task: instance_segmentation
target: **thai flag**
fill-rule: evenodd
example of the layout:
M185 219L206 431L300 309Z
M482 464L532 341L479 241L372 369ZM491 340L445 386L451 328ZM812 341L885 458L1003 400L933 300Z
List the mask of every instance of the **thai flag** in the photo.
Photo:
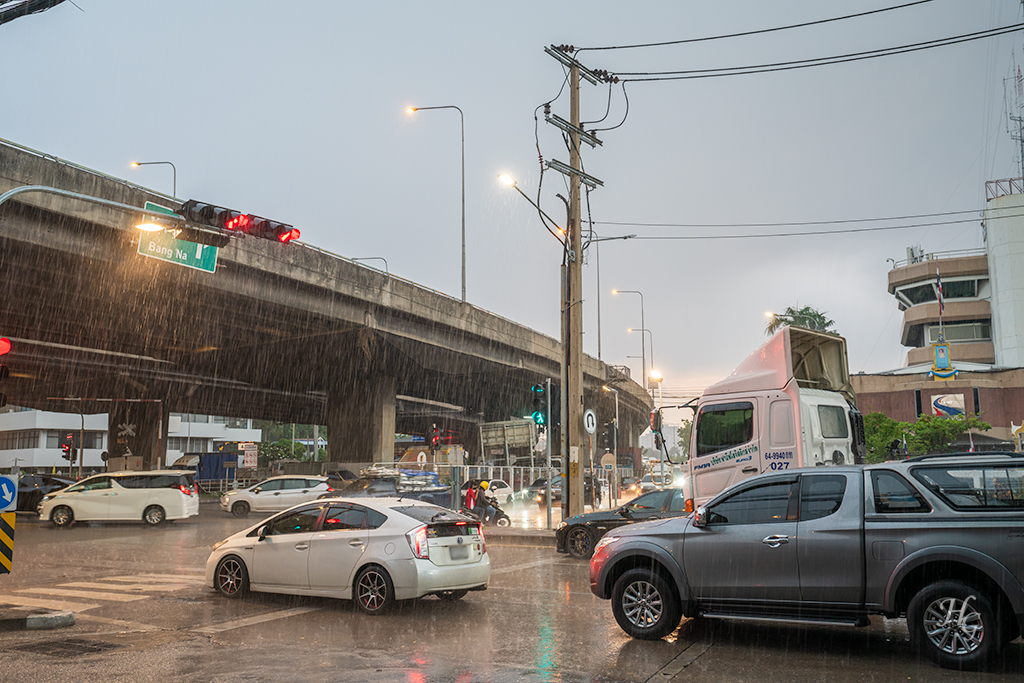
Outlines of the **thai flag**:
M941 281L941 278L937 270L936 277L936 285L938 296L939 312L940 317L944 310L944 299Z
M973 438L972 433L968 432L969 435L970 447L968 452L975 452L975 446L973 442Z

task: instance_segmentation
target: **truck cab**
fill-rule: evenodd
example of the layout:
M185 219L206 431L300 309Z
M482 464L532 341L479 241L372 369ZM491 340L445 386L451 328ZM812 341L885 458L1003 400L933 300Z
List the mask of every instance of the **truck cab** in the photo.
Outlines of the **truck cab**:
M698 402L691 438L689 466L694 506L699 505L733 484L760 473L809 466L832 466L862 462L865 450L863 424L849 380L845 340L840 336L794 327L784 327L754 352L727 378L707 388Z

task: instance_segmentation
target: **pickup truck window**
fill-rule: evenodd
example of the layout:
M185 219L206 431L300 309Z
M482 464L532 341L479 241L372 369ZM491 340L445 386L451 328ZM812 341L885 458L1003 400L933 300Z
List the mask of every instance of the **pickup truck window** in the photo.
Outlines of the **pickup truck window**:
M800 521L806 521L822 518L835 513L841 505L846 487L847 477L840 475L804 475L801 480L800 507L799 517Z
M880 514L901 513L912 513L931 512L931 507L916 489L905 479L894 471L886 470L872 470L871 477L874 500L875 512Z
M697 457L747 443L753 438L753 405L747 401L728 404L704 406L697 417Z
M954 508L967 509L1019 510L1024 507L1024 465L980 467L965 465L919 467L913 470L912 475Z
M758 486L743 490L719 502L708 510L708 524L727 524L731 525L768 523L787 520L793 488L793 482L787 481Z

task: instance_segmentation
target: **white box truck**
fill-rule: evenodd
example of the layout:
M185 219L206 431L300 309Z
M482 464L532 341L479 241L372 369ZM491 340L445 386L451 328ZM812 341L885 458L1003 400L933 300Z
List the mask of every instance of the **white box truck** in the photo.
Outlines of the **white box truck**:
M809 466L826 466L861 463L866 453L863 420L850 384L845 341L843 337L792 326L784 327L753 353L725 379L706 388L696 405L690 446L689 473L694 509L731 485L762 472Z

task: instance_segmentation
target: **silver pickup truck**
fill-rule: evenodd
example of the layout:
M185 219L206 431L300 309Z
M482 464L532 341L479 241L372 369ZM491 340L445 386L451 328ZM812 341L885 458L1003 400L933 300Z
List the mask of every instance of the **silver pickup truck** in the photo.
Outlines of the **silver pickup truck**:
M944 668L977 668L993 658L1024 630L1024 456L1010 452L924 457L876 465L800 469L759 475L721 493L688 517L642 523L618 529L598 542L590 566L591 589L599 598L610 599L619 627L636 639L657 639L672 633L682 617L797 621L866 627L869 615L906 616L913 645Z

